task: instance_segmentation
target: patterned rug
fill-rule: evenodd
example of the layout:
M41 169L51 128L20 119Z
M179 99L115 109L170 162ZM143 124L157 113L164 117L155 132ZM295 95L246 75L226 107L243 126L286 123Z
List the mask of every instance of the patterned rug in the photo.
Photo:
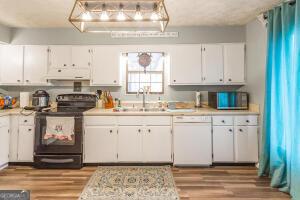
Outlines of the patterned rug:
M98 167L98 168L91 177L80 196L78 200L179 200L179 197L176 188L170 166L163 166L159 167L153 166L149 167L143 166L136 167L110 166L108 167Z

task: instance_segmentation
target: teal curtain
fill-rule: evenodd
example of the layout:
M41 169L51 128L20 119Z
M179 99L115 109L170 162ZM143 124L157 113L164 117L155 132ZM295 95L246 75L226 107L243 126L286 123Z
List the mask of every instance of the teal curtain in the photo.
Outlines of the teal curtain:
M262 144L263 146L260 158L260 163L259 176L271 176L271 186L278 188L282 191L290 193L294 200L300 200L300 4L299 0L293 3L284 3L280 6L268 11L268 38L266 72L266 85L264 118Z

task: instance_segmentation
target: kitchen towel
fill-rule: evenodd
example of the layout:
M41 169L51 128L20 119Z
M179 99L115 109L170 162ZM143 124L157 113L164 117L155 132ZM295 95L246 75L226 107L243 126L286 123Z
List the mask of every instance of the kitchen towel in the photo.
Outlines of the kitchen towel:
M72 135L74 135L74 129L75 121L74 117L46 117L46 124L47 122L46 132L44 136L45 141L46 140L52 138L59 140L66 140L71 141L72 139Z

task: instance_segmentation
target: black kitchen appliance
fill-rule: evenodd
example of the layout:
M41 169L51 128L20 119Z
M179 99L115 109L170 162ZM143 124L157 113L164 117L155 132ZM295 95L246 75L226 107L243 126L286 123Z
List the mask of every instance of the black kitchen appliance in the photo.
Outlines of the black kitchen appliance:
M63 95L58 95L56 99L57 103L57 108L49 110L48 112L37 112L35 119L36 123L35 134L34 159L34 166L37 168L73 168L77 169L82 167L83 139L83 112L92 108L96 107L96 95L90 94L61 94ZM74 134L68 139L47 138L46 135L47 126L47 122L50 118L54 118L60 120L67 118L74 118Z
M37 90L32 96L32 106L36 108L45 108L49 107L49 97L50 97L48 93L44 90Z
M246 110L248 109L249 101L249 97L248 93L244 92L209 92L208 95L208 102L210 107L215 108L219 110Z

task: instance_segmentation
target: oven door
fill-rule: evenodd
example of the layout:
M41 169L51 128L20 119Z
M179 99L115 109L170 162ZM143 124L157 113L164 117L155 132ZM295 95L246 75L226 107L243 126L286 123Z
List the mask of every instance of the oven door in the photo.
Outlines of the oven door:
M82 115L77 115L70 113L38 113L35 118L36 122L35 133L35 155L44 154L81 154L82 152L83 123L83 119ZM47 136L46 132L47 128L47 117L55 118L59 120L67 117L74 118L74 129L73 134L66 137L51 137Z

